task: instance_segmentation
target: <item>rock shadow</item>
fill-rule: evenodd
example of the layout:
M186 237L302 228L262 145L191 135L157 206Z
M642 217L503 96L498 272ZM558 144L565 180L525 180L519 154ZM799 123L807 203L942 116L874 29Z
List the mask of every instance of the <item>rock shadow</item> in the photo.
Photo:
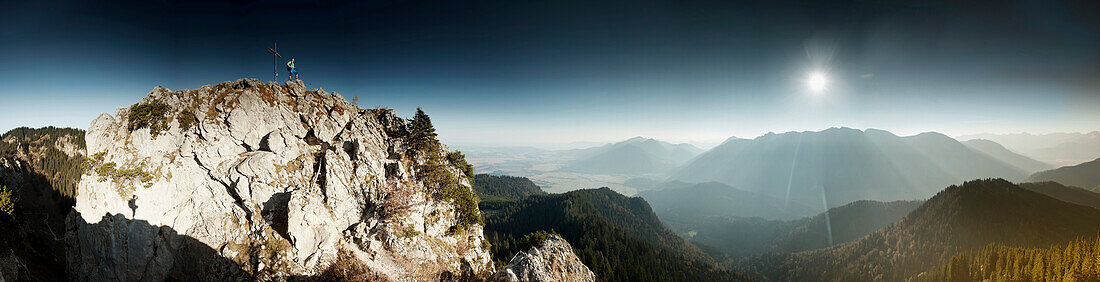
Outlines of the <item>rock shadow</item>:
M88 223L74 210L66 219L67 230L65 237L68 264L66 271L71 281L245 281L253 279L240 266L231 260L220 255L217 250L194 238L177 233L174 229L168 226L154 226L143 220L132 220L121 214L110 215L106 213L98 223Z
M262 216L268 223L280 236L289 241L291 240L288 231L288 206L290 198L290 192L283 192L281 193L276 193L267 201L263 203L263 207L261 213Z
M30 165L20 160L7 159L15 166L9 167L0 166L0 184L11 190L15 199L15 213L11 215L0 213L0 280L15 281L53 281L64 280L65 262L65 246L63 240L65 228L65 216L74 204L74 198L64 194L44 175L32 169Z

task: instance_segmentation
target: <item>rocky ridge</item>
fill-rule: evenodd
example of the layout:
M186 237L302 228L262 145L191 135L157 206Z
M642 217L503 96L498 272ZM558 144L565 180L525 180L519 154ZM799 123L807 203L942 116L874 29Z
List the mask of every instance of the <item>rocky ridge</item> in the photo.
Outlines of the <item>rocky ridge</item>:
M571 247L567 241L556 235L550 235L541 245L532 247L529 251L517 253L508 264L496 272L493 280L502 281L595 281L595 274L585 266L573 252Z
M371 274L390 280L432 280L485 275L491 272L490 257L481 224L460 221L460 203L440 192L449 189L470 194L470 181L454 163L444 163L430 173L453 175L454 183L434 183L424 169L448 153L446 146L425 153L410 150L405 120L387 109L360 109L336 93L306 89L302 81L292 81L284 85L252 79L242 79L180 92L157 86L136 105L99 116L91 123L86 136L90 168L79 183L75 211L69 215L65 237L69 278L75 280L266 280L319 274L332 264L341 250L360 260Z

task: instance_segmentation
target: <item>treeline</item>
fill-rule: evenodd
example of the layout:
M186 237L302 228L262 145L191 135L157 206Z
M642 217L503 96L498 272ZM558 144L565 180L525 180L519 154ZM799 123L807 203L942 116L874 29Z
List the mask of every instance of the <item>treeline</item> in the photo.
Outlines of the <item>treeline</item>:
M496 197L512 200L521 200L533 195L542 195L546 194L542 189L527 178L523 177L505 176L497 176L485 174L477 174L474 178L474 188L479 196L486 200Z
M81 153L67 154L58 147L82 151L86 148L84 131L79 129L49 127L37 129L21 127L0 135L0 165L0 183L0 200L0 249L0 253L12 255L22 266L22 271L4 274L9 280L56 281L65 280L65 247L63 239L65 228L65 216L75 203L74 199L78 192L76 188L84 171L83 164L86 157Z
M995 244L1025 248L1042 248L1065 244L1083 236L1092 236L1100 232L1100 212L1093 208L1065 202L1018 186L1002 179L966 181L962 186L950 186L925 202L901 220L856 241L830 248L796 253L769 254L740 261L737 270L769 280L794 281L838 280L843 281L901 281L934 276L957 255Z
M1039 248L1026 248L1010 247L998 244L992 244L978 251L963 253L954 257L942 269L934 280L943 281L1100 281L1100 237L1090 239L1078 239L1066 245L1056 245L1045 249Z
M584 191L575 191L563 194L535 195L521 201L500 202L492 206L497 210L487 210L485 236L492 243L491 252L497 264L506 263L519 251L525 251L529 245L524 239L526 235L540 231L553 231L569 242L582 262L592 270L599 281L725 281L748 280L738 273L716 269L715 265L706 261L687 259L675 251L659 247L631 234L626 228L639 228L643 226L619 227L613 222L630 222L630 219L606 219L597 203L605 203L608 199L597 196L603 193L612 192L608 189Z
M70 199L74 199L78 192L76 188L81 176L84 172L82 165L86 157L82 155L70 155L58 149L56 145L60 141L70 144L74 149L85 150L85 132L79 129L48 127L36 129L21 127L12 130L0 136L0 158L15 161L19 155L25 156L29 159L22 159L30 164L31 168L20 172L29 183L38 188L53 190Z

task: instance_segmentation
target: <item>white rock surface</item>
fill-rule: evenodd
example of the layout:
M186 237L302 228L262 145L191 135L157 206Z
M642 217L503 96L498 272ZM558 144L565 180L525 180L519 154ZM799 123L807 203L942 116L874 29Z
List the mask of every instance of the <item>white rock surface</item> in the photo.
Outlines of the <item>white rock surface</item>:
M557 236L550 236L539 246L533 247L527 252L520 252L504 267L496 272L493 277L496 281L595 281L595 276L592 271L585 266L575 254L567 241Z
M70 277L80 280L160 281L166 279L232 280L277 279L293 275L316 275L332 263L341 248L361 259L371 271L395 281L434 280L441 276L490 273L490 258L480 224L460 232L449 231L457 222L454 203L433 197L436 191L418 180L415 165L425 163L424 157L406 153L405 120L386 109L361 109L337 95L320 90L306 90L301 80L284 85L247 78L192 90L173 91L157 86L140 103L160 102L169 105L168 129L154 136L148 128L127 130L129 107L119 108L113 115L103 114L93 121L86 134L88 156L101 155L97 167L113 162L118 169L138 169L149 174L151 180L111 176L109 171L94 169L80 181L76 207L69 219L66 237ZM467 188L471 183L455 166L446 167ZM185 119L190 111L198 121L191 128L180 128ZM446 154L446 147L431 154Z

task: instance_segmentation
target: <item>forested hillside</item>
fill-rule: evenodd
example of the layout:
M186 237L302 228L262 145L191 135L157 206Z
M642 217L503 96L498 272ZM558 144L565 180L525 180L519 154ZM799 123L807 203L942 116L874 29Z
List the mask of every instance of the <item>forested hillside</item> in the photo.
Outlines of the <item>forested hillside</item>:
M499 198L511 200L521 200L531 195L541 195L546 194L539 186L535 184L527 178L502 175L502 176L483 174L479 174L475 176L473 187L478 196L483 200L490 200L494 198Z
M776 250L784 252L793 252L818 249L850 242L858 239L883 228L901 219L921 205L923 201L904 201L882 202L864 200L855 202L844 206L830 209L827 215L823 213L812 217L796 221L797 225L793 229L777 238L774 243Z
M967 252L954 257L944 266L934 279L940 281L1100 281L1100 244L1100 237L1078 239L1064 245L1057 245L1046 248L1023 248L994 244L977 251Z
M710 247L732 258L737 258L774 252L794 252L819 249L854 241L899 220L920 205L921 201L898 201L892 202L858 201L847 205L830 209L827 220L825 212L811 217L788 221L753 218L714 217L697 219L688 229L679 232L689 237L692 242Z
M81 165L85 159L85 148L84 131L79 129L48 127L36 129L20 127L3 134L0 138L0 158L10 162L21 160L28 163L30 171L18 172L30 177L29 181L35 186L57 191L71 200L76 194L76 184L83 172ZM42 176L32 176L36 173Z
M1056 199L1071 203L1088 206L1098 209L1100 209L1100 193L1076 187L1063 185L1056 182L1035 182L1031 183L1023 183L1019 184L1020 187L1043 194Z
M654 210L668 226L679 232L686 226L692 225L697 221L713 217L759 217L767 219L794 219L817 214L824 209L819 205L812 208L796 202L786 202L782 199L763 194L742 190L723 183L716 182L696 183L688 183L677 181L673 181L659 185L656 189L637 194L651 204Z
M1072 166L1067 166L1051 170L1038 172L1030 176L1027 180L1032 182L1045 181L1054 181L1065 185L1074 186L1086 189L1095 189L1100 188L1100 159L1091 161Z
M76 188L84 169L85 153L84 131L78 129L49 127L36 129L21 127L0 135L0 212L0 256L8 256L3 260L19 262L19 269L0 269L6 279L50 281L65 280L65 252L62 240L65 230L64 220L74 203L74 198L78 192Z
M506 261L524 246L523 237L534 232L552 230L571 243L581 260L603 281L720 281L743 280L743 275L718 269L706 254L663 227L649 208L647 203L639 198L629 198L606 188L573 191L563 194L539 195L532 196L522 201L505 203L494 207L498 210L487 210L485 234L491 243L494 260Z
M1081 236L1093 236L1100 228L1100 211L1093 208L1065 202L1023 188L1001 179L967 181L962 186L950 186L927 201L900 221L857 241L833 248L789 254L772 254L748 259L742 262L739 269L770 279L800 281L811 280L878 280L897 281L934 273L952 257L959 253L976 250L994 242L1015 247L1044 247L1067 243Z

